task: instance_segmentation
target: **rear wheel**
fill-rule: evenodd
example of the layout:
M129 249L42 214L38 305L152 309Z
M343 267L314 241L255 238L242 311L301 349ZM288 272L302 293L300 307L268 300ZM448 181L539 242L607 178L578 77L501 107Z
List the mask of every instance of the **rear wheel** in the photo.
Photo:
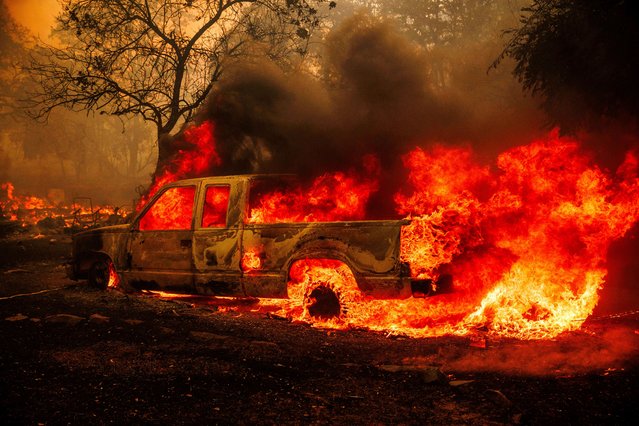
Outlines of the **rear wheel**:
M111 260L107 258L101 258L94 261L89 270L88 277L88 282L90 286L98 289L105 290L109 285L111 278L112 273L115 274L114 266Z
M293 300L295 307L291 313L294 318L313 321L322 321L336 319L344 319L349 311L349 307L361 298L361 294L351 270L345 263L332 259L304 259L296 262L292 265L289 273L288 292L289 298Z

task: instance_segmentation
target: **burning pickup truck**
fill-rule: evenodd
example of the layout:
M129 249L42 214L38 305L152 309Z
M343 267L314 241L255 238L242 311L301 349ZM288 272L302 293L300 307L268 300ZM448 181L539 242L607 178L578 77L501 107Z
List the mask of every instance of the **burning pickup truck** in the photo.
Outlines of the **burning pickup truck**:
M127 290L161 290L179 293L191 293L230 296L284 298L288 296L287 285L292 269L296 263L313 259L341 262L350 269L362 294L378 298L394 298L423 297L450 288L450 278L434 284L432 280L411 278L409 265L400 260L400 246L401 228L411 222L407 220L377 220L326 222L283 222L262 214L254 207L264 204L263 197L281 190L293 177L286 175L242 175L181 180L165 186L155 194L130 224L105 227L78 233L73 238L73 258L68 267L68 274L73 280L86 279L94 286L105 288L117 279L118 285Z

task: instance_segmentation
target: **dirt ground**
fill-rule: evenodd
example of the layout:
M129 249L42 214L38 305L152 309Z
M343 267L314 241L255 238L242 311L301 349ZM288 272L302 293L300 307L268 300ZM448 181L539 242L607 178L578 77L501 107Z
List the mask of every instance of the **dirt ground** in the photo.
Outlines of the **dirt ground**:
M580 331L549 341L518 341L480 336L412 339L361 330L324 330L243 309L226 313L213 304L201 305L185 301L160 299L146 295L126 295L117 291L100 292L66 279L62 263L69 254L69 236L58 235L34 238L26 234L0 240L0 416L3 424L97 424L126 423L219 424L635 424L639 414L639 315L627 315L620 318L594 318Z

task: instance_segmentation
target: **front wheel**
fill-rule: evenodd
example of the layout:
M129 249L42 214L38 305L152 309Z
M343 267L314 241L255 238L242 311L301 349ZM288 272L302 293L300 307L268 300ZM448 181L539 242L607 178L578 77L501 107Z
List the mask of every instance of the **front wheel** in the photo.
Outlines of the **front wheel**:
M97 259L91 266L88 275L88 284L92 287L103 290L107 289L109 287L115 287L117 283L117 274L112 261L107 258Z

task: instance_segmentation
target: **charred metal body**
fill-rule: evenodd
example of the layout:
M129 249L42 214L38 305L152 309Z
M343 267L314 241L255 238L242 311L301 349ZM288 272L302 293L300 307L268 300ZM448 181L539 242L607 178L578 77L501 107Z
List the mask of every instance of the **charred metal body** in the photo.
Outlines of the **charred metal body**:
M75 280L87 278L94 262L107 259L112 262L121 280L120 285L127 289L160 289L173 292L255 297L287 297L287 285L290 268L295 261L306 259L333 259L345 263L351 270L361 291L365 294L380 298L402 298L431 295L436 287L430 282L413 282L408 266L399 260L401 227L409 223L405 220L293 223L248 223L248 200L252 181L277 178L273 175L244 175L184 180L168 184L152 198L130 225L122 225L100 228L76 234L73 240L73 259L69 264L68 275ZM194 196L191 222L187 229L142 229L141 222L157 201L172 188L192 188ZM228 194L223 223L214 226L206 226L206 219L209 188L223 188ZM251 253L258 267L247 267L242 260Z

